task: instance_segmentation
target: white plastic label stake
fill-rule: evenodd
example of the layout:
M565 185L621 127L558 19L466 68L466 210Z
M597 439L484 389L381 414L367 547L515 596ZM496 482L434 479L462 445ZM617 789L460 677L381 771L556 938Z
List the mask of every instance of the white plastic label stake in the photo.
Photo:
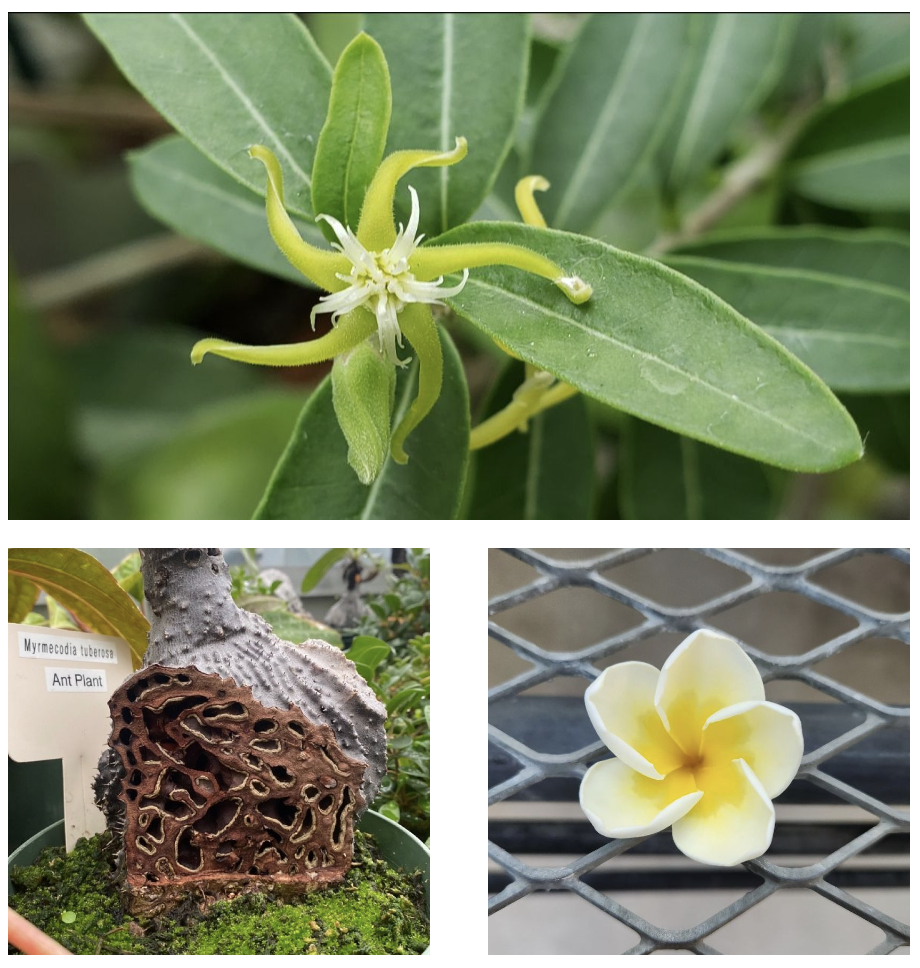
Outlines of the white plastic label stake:
M18 762L62 759L66 849L71 850L78 839L105 830L105 819L94 803L92 785L100 756L112 731L107 698L133 672L130 649L124 640L95 634L9 624L9 755Z

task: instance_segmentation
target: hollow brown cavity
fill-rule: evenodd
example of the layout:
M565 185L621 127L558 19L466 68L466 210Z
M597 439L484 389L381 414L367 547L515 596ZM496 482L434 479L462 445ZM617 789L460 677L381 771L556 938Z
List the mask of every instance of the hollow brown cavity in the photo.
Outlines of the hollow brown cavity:
M191 891L217 897L259 886L283 894L299 893L341 881L351 864L354 820L367 806L362 791L365 763L345 755L329 725L311 723L293 703L286 711L260 704L249 687L193 667L150 665L121 684L109 702L113 726L109 744L125 770L118 798L124 805L125 888L129 909L135 912L167 907Z

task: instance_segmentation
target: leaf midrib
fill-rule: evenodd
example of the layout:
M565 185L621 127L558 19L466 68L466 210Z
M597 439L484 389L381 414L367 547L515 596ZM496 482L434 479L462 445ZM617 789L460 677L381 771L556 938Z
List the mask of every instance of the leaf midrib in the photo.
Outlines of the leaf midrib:
M797 437L816 445L821 452L832 456L836 454L835 450L828 447L825 441L787 423L771 413L761 410L741 399L734 399L732 395L701 379L697 376L641 349L617 339L599 330L589 327L573 318L562 314L530 299L470 276L468 284L498 293L504 297L514 299L542 313L558 319L581 330L591 336L611 343L619 348L644 358L664 367L719 396L727 399L732 406L739 406L750 411L756 415L777 425ZM569 382L573 382L570 377L565 377Z
M306 186L311 186L311 178L295 160L288 149L271 127L265 118L225 68L215 54L189 24L183 14L173 13L168 14L196 45L213 65L228 87L247 111L256 123L275 145L277 152L285 158L290 166L302 179Z

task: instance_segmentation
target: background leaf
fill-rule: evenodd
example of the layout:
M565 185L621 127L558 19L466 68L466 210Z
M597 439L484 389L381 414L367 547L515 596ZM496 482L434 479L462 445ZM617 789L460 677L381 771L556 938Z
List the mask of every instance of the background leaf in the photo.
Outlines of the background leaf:
M146 648L149 623L128 593L121 588L111 573L96 559L84 552L74 549L9 549L9 573L38 585L67 609L87 627L95 632L124 639L128 644L135 659L139 663Z
M301 590L304 594L311 591L327 573L333 565L343 558L347 552L347 548L333 548L328 550L312 565L303 578Z
M803 133L789 157L787 172L788 183L798 193L829 206L864 211L896 211L908 209L910 181L909 162L909 75L902 76L855 92L841 102L830 105L819 114Z
M389 457L376 481L369 488L362 485L347 461L347 445L334 415L330 377L324 380L308 400L254 516L258 518L287 519L430 519L453 518L457 512L468 458L469 408L466 380L458 354L443 329L439 329L444 357L444 378L440 397L432 410L406 441L409 463L400 466ZM416 363L398 373L394 417L394 427L416 395Z
M310 281L292 266L276 246L268 231L264 200L223 172L182 137L170 136L128 155L132 186L137 197L146 210L182 235L208 245L242 263L299 285L310 287ZM304 239L312 244L325 246L324 237L316 225L294 217L294 223Z
M842 401L854 418L865 441L867 452L877 457L894 472L907 475L910 470L910 394L890 394L886 395L847 395L842 397Z
M524 99L529 38L526 18L518 14L423 14L368 14L364 28L381 44L389 65L393 95L393 109L386 151L405 149L452 149L456 135L468 138L469 155L456 166L416 170L401 184L396 197L397 219L407 223L410 198L404 186L410 183L419 193L421 217L420 230L431 237L468 218L485 198L510 147Z
M844 14L843 19L844 27L852 36L852 47L848 59L848 75L851 81L862 83L871 78L876 80L886 76L905 72L909 67L910 43L909 13L888 14L872 12Z
M811 271L866 281L909 290L909 237L904 234L877 229L851 230L814 226L766 227L751 230L713 233L674 251L673 255L687 255L727 261Z
M85 14L85 21L109 51L126 77L158 110L208 158L259 195L265 194L265 169L247 155L248 147L263 143L277 155L283 169L286 205L292 212L311 217L310 176L316 142L325 117L331 82L331 69L302 22L293 14L240 13L202 14L95 14Z
M549 83L553 90L538 122L529 169L548 178L553 189L539 198L547 222L555 228L581 231L592 224L608 204L629 185L671 123L671 111L681 90L678 80L687 61L689 16L682 14L596 14L587 18Z
M312 199L314 212L330 215L346 226L356 230L366 191L381 160L386 142L391 110L390 82L386 61L378 43L362 33L348 45L335 68L327 118L319 137L313 169ZM336 241L335 232L323 221L319 226L329 241Z
M694 178L716 159L743 120L765 99L775 85L786 62L793 38L796 16L789 14L718 13L693 15L694 24L691 39L693 63L671 128L659 153L659 161L665 183L673 193Z
M531 418L527 433L516 432L491 445L473 453L471 473L475 485L465 517L485 519L586 519L592 516L594 469L594 441L584 399L578 396ZM501 409L512 400L514 391L524 380L524 365L517 361L510 361L497 380L484 409L482 419Z
M834 389L861 391L903 390L909 387L909 297L902 290L828 274L726 262L687 256L675 256L666 259L666 263L700 282L785 345Z
M284 640L298 644L308 639L319 639L342 649L342 637L337 631L329 627L311 621L301 616L293 614L283 609L274 609L260 613L271 626L276 636Z
M40 592L39 587L26 578L20 576L10 572L8 576L8 622L13 623L21 623L28 616L36 602Z
M391 647L376 637L365 635L360 635L354 638L346 654L350 660L354 662L360 674L369 682L373 681L375 669L391 654Z
M183 422L173 436L105 466L100 476L96 501L97 517L114 519L247 519L264 488L271 469L282 452L302 404L302 395L267 390L233 400L221 401L196 412L191 419Z
M830 391L791 354L712 293L656 262L588 238L516 224L482 222L454 229L437 242L507 242L535 249L565 268L570 267L595 288L592 299L580 306L573 305L551 283L509 268L474 269L463 292L447 301L455 311L529 361L613 407L725 449L791 469L818 471L841 466L861 456L861 445L855 426Z
M759 463L697 442L636 419L628 418L624 423L619 449L618 494L622 517L634 519L733 519L742 520L774 517L779 505L776 479L782 474Z

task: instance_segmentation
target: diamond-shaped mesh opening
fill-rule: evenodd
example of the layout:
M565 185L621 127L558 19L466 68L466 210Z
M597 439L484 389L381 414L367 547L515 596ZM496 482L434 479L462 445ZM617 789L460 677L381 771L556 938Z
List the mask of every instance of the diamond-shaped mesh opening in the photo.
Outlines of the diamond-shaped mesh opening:
M908 730L902 728L890 727L878 729L858 742L822 761L821 770L828 775L857 788L875 798L892 803L905 804L909 801L909 771L903 767L909 748Z
M534 568L498 549L490 549L488 560L489 573L488 577L489 595L492 597L504 594L529 584L540 576Z
M909 567L906 563L882 554L859 556L818 571L810 577L810 582L872 610L892 614L900 614L908 611L910 606ZM871 582L866 581L867 568L871 568L874 576Z
M766 593L720 612L709 621L712 626L729 634L768 654L782 656L800 655L856 627L856 620L827 606L791 592L781 591Z
M489 688L492 688L534 668L534 664L522 658L510 648L490 637L488 643L489 650L488 661Z
M712 934L707 941L724 954L750 954L755 952L760 955L851 954L868 951L884 938L884 932L868 922L854 917L843 908L810 890L777 891Z
M638 938L635 932L597 908L572 894L538 894L529 895L493 915L490 921L489 954L562 955L608 955L613 951L626 950L635 944Z
M658 551L653 554L606 569L602 574L620 586L637 593L659 605L674 608L682 608L703 604L726 593L748 585L751 579L743 572L689 550L675 549Z
M894 705L908 705L910 700L909 676L910 668L908 643L886 638L868 638L854 644L837 654L815 663L812 667L815 671L853 689L858 689L875 699Z
M639 612L590 588L569 587L556 590L502 612L496 617L504 629L526 638L543 649L556 652L575 652L640 625L645 621Z
M489 814L496 841L506 847L508 871L525 879L532 866L540 891L530 895L491 868L490 890L505 892L489 904L503 924L503 940L493 931L493 953L728 953L761 954L905 952L907 855L889 848L905 841L909 773L906 722L907 666L889 667L887 654L907 656L908 616L865 609L857 595L811 581L846 565L845 581L870 585L889 580L875 568L882 556L850 550L651 552L644 549L552 551L543 557L524 550L527 589L503 587L501 605L527 598L543 587L557 589L510 608L493 607L492 623L549 654L535 657L532 671L493 689L490 722L528 749L518 750L528 767L490 744L491 796L512 811ZM583 704L584 687L594 671L622 661L644 661L659 668L689 631L704 627L720 628L755 649L769 699L794 708L803 722L806 757L799 775L776 802L777 822L772 846L765 857L731 869L705 867L675 852L669 830L627 844L598 837L576 806L580 777L591 762L609 758L590 726ZM733 587L695 585L688 604L660 610L648 603L665 601L653 586L624 581L628 565L641 576L654 565L665 571L659 588L676 588L684 576L701 574L714 559L724 563L723 574L737 575ZM591 604L615 602L600 590L619 596L619 616L604 616L586 633ZM818 872L809 887L792 890L796 868ZM570 592L581 598L584 608L560 607ZM907 551L896 549L886 554L897 563L908 561ZM871 901L871 892L889 891L884 903ZM837 889L846 892L846 907L833 901ZM525 624L512 627L516 610L525 615ZM542 603L543 610L528 616L525 608ZM692 905L705 902L705 909L694 915Z

